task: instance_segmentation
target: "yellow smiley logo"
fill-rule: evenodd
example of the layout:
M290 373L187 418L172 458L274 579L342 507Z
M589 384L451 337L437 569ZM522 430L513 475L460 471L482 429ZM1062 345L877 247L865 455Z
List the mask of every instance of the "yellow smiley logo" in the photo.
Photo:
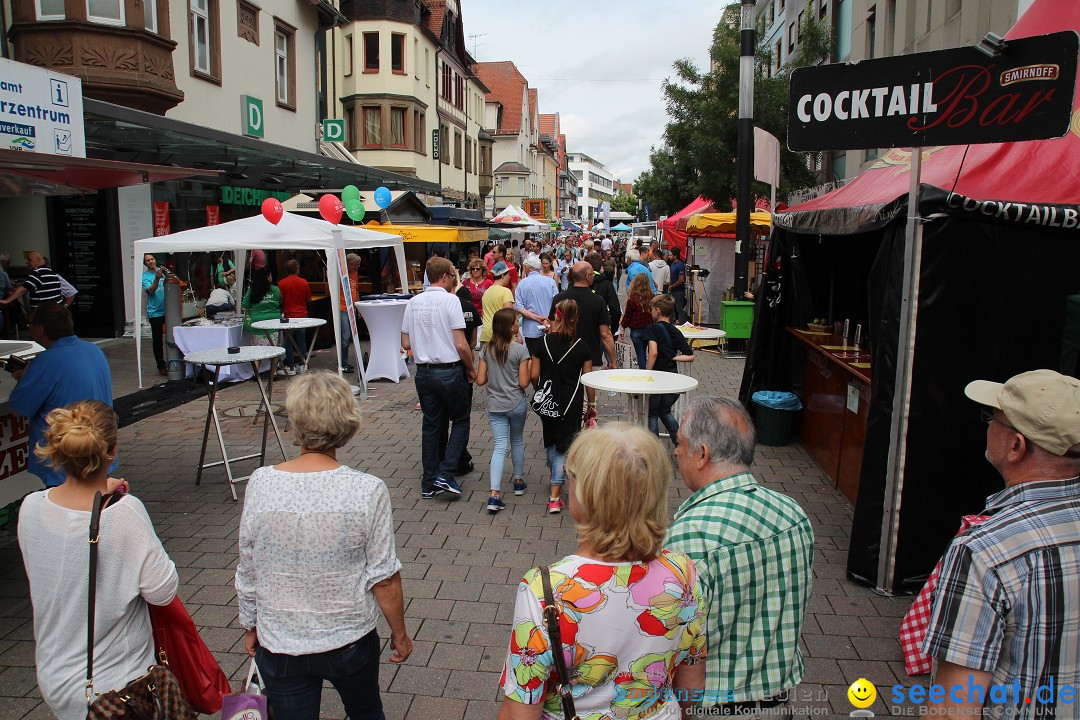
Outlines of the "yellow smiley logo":
M873 704L877 695L876 689L874 685L864 678L860 678L850 686L847 693L849 700L854 707L862 709L866 708Z

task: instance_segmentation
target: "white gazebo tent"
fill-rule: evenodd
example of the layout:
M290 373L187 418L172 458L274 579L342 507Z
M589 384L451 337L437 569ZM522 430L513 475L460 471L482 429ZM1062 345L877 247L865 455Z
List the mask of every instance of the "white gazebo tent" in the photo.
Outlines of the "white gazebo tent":
M341 290L336 235L340 235L345 250L392 247L396 256L401 292L407 292L405 253L401 236L368 230L362 227L334 225L324 220L286 212L276 226L260 215L221 224L135 241L133 287L136 329L142 328L142 261L145 253L168 252L208 252L228 250L236 253L236 291L243 287L247 251L257 249L300 249L322 251L326 256L331 307L338 308ZM141 332L136 331L136 346L140 389L142 385L142 351ZM336 342L340 345L340 312L331 312ZM335 353L339 364L338 369L342 373L339 353Z
M503 211L493 217L492 222L513 226L521 227L529 232L542 232L550 229L549 226L536 220L517 207L511 204L506 207Z

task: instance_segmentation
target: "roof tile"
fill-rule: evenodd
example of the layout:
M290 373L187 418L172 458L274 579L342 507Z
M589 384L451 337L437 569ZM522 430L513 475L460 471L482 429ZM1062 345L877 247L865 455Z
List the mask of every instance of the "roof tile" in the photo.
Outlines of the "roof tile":
M474 66L475 73L490 90L486 99L499 101L503 105L502 122L495 132L516 134L520 131L522 124L521 114L523 94L527 87L527 81L512 61L501 61L499 62L481 62Z

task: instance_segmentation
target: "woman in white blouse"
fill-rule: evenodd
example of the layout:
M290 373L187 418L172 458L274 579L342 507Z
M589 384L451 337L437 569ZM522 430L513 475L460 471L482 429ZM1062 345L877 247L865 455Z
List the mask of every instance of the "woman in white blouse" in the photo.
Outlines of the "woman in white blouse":
M412 651L412 642L405 628L401 565L396 556L389 492L381 479L345 466L336 460L336 454L359 430L361 418L349 384L335 374L310 372L291 381L285 401L300 456L279 465L259 468L252 474L247 487L239 537L240 560L235 577L241 625L246 629L245 648L257 663L271 708L279 719L308 720L318 719L323 681L328 681L337 689L350 720L383 720L378 678L380 643L376 628L376 604L390 626L391 663L404 662Z
M34 450L40 459L67 473L64 484L28 495L22 503L18 526L18 537L29 581L34 614L37 679L44 700L60 720L85 720L87 713L85 682L87 666L88 530L95 492L112 493L126 482L108 477L106 472L117 452L117 420L112 408L98 401L83 401L49 412L44 443ZM120 688L144 673L155 661L147 603L162 605L170 603L179 587L176 568L166 553L140 500L124 494L103 510L100 521L94 651L94 690L101 692Z

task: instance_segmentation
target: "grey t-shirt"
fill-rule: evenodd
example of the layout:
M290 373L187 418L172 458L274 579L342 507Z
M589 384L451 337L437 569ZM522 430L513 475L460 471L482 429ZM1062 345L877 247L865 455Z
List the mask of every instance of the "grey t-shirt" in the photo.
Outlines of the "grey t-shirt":
M530 356L525 346L514 341L509 347L506 361L501 367L490 353L490 345L486 345L480 356L486 361L488 378L487 408L488 412L508 412L516 408L525 394L518 384L519 365Z

